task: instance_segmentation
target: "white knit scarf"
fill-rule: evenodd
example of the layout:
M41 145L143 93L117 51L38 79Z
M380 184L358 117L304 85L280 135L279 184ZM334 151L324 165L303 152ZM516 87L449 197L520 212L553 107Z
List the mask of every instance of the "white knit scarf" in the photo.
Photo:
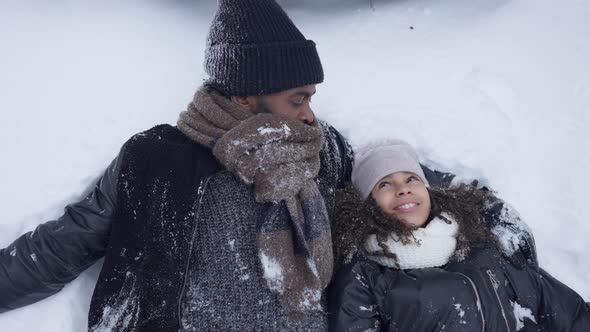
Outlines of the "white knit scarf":
M397 260L383 255L383 249L379 246L375 234L370 235L365 244L366 250L370 254L369 258L381 265L398 269L412 269L432 267L438 267L447 264L449 260L455 251L457 243L458 223L445 214L444 217L451 221L450 224L441 218L437 217L430 221L427 226L416 230L412 234L417 241L404 245L396 234L390 234L384 244L389 250L397 256Z

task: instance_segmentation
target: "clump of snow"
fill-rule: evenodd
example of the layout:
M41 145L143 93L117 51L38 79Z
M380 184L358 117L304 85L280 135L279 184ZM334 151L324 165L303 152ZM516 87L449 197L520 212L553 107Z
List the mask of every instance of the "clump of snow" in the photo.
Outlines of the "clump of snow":
M359 309L362 311L372 311L370 312L374 311L375 306L373 305L367 307L363 306L359 306Z
M291 130L289 126L286 124L282 124L281 128L264 127L260 127L256 130L261 134L266 135L274 133L279 133L283 134L287 137L291 134Z
M283 270L278 261L269 256L262 252L259 253L263 269L263 273L269 287L269 288L282 294L284 293L284 279Z
M467 322L464 318L465 314L465 312L461 307L462 305L458 303L457 303L453 305L458 314L460 319L459 322L461 324L467 324Z
M357 273L355 273L355 278L363 287L368 288L369 288L368 283L365 277Z
M459 315L459 317L463 318L465 314L465 311L461 308L461 304L454 304L454 306Z
M532 234L532 231L527 224L523 222L517 211L508 203L504 203L502 210L500 214L500 219L505 222L495 227L491 230L502 246L502 249L506 254L511 255L517 250L525 237L526 233Z
M513 313L516 320L516 331L518 331L524 327L524 319L526 318L530 320L536 324L537 323L535 318L533 314L532 313L531 309L522 307L519 303L511 301L511 304L513 308Z
M299 304L299 308L303 311L312 310L321 311L322 309L321 301L322 291L315 289L305 288L303 291L303 297Z

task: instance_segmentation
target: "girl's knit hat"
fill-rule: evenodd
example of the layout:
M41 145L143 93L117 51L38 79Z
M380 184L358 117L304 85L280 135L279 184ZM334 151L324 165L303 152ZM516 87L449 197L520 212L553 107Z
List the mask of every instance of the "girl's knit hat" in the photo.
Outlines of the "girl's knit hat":
M354 185L361 194L363 199L368 198L375 184L384 177L390 174L398 172L410 172L419 176L428 188L428 182L419 163L416 152L413 147L406 142L398 139L390 139L388 140L372 142L359 148L355 153L355 159L352 174L352 181Z

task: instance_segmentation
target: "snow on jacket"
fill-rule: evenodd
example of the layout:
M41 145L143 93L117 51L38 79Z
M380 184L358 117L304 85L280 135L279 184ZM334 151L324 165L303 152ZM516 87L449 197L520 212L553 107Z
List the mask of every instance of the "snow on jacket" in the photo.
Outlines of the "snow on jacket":
M442 267L402 270L386 267L365 258L357 258L337 273L329 290L330 331L527 331L590 331L590 309L579 295L538 267L530 266L520 269L511 264L495 249L481 248L473 251L465 261L451 263Z
M264 214L269 204L256 204L251 188L220 166L208 149L192 142L174 127L162 125L134 136L125 144L116 160L111 164L92 192L83 200L67 207L64 215L57 220L40 225L35 231L25 234L0 252L0 312L16 308L39 300L56 292L99 258L106 256L92 299L89 315L89 328L93 331L137 331L220 330L228 331L273 329L279 331L311 331L327 329L327 320L324 314L295 324L289 321L277 300L267 288L256 250L256 219ZM316 181L330 213L333 207L335 188L349 178L352 158L350 147L332 127L322 124L325 134L325 144L321 152L321 169Z
M412 244L405 245L394 241L385 243L398 257L396 263L390 258L358 255L338 272L329 288L330 331L544 331L590 331L590 309L578 294L546 273L532 260L523 258L525 251L517 250L509 256L501 252L493 245L472 245L468 255L461 259L448 260L456 249L457 228L455 223L447 224L436 218L414 235L421 240L420 245ZM507 212L496 216L505 219L503 223L511 223L516 219ZM378 247L369 236L366 245L368 250ZM527 260L527 264L514 264Z

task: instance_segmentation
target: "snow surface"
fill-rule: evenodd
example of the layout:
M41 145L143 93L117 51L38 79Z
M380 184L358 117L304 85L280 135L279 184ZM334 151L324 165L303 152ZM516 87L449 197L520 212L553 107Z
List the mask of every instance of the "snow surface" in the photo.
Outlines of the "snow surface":
M374 12L365 0L282 0L305 35L316 42L325 70L326 81L318 87L312 102L317 115L330 122L357 145L376 138L399 137L416 146L425 163L457 173L464 179L479 178L494 188L520 212L535 234L541 266L590 301L590 223L582 217L590 180L589 133L590 84L589 1L579 0L550 1L546 0L374 0ZM206 76L202 66L207 29L215 9L215 1L159 0L99 1L24 1L0 0L0 136L2 154L0 198L4 215L0 222L0 248L36 225L60 215L64 205L80 197L107 166L127 137L161 122L174 123ZM85 331L88 305L100 265L94 266L56 295L36 304L0 315L0 331Z

